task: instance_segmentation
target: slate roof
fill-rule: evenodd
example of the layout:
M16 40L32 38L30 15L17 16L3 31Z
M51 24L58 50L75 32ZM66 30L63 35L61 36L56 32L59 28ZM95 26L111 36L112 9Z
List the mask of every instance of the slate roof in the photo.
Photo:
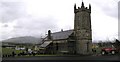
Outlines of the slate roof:
M52 33L51 34L52 40L55 40L66 39L73 33L73 30L65 30L67 31L63 31ZM47 38L47 36L45 40L49 40Z
M73 30L65 30L67 31L63 31L52 33L51 32L52 40L54 40L67 39L73 32ZM41 46L41 47L45 47L49 45L52 41L46 41L48 40L47 36L44 40L44 42Z
M52 41L46 41L41 45L39 46L41 47L45 47L49 45Z

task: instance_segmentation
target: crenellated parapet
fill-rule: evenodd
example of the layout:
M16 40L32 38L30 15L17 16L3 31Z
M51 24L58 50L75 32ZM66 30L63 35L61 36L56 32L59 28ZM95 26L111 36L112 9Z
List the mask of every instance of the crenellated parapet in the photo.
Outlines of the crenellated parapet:
M91 13L91 5L89 3L89 8L84 6L84 5L83 1L81 7L76 8L76 3L74 6L74 13L81 12L81 11L85 11Z

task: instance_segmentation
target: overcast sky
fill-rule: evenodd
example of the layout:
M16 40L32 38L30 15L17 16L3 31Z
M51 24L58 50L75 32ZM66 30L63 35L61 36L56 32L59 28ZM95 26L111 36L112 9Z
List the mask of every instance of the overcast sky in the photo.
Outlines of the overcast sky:
M49 29L53 32L56 32L62 30L60 29L66 30L73 29L74 27L74 5L76 2L77 7L82 5L81 4L82 0L0 0L0 40L2 40L14 37L25 36L33 36L40 37L45 35ZM91 4L92 8L91 16L92 26L92 37L93 41L100 40L112 40L116 38L118 38L118 1L120 0L83 0L86 7L87 6L88 8L89 3Z

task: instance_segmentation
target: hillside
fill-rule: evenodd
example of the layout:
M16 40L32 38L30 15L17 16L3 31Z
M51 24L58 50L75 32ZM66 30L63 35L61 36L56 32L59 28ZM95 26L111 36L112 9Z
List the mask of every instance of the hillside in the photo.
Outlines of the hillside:
M25 36L23 37L18 37L12 38L5 40L1 41L4 43L4 42L15 43L23 43L24 45L24 43L37 44L41 43L42 39L41 38L37 38L30 36Z

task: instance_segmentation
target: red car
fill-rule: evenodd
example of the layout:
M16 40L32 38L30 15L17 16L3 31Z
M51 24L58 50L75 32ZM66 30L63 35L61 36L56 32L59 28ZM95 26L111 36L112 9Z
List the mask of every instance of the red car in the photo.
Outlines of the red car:
M113 55L117 53L117 49L115 48L110 47L108 48L102 48L101 53L102 55L109 54L113 54Z

